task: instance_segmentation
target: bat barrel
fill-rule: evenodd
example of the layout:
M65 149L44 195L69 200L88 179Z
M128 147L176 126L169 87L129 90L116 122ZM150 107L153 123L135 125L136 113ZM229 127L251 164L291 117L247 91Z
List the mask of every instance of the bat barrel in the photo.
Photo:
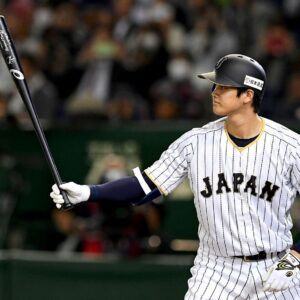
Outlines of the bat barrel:
M15 49L14 44L9 32L4 16L0 16L0 49L5 62L10 72L31 119L37 136L49 167L55 182L59 187L62 182L60 175L56 166L46 139L38 118L32 102L31 96L25 79L24 74ZM64 209L68 209L72 207L72 205L67 196L67 194L65 191L61 190L63 197L65 202L63 206Z

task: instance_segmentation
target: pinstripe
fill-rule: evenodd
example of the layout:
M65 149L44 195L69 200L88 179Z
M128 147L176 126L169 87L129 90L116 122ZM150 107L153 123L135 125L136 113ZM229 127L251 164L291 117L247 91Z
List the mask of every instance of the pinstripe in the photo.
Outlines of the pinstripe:
M243 249L242 244L240 237L239 231L238 218L236 206L236 199L235 194L232 188L233 200L233 204L234 208L233 213L234 211L236 225L237 235L238 240L240 245L239 244L240 248L239 248L241 252L242 253L243 253ZM235 163L234 164L235 156L235 150L233 153L233 160L232 164L234 167Z
M196 272L196 276L194 278L194 283L189 290L191 291L191 292L188 299L189 300L192 295L192 291L195 286L196 286L197 280L198 275L200 270L200 268L199 266ZM203 260L204 254L204 250L201 254L201 258L200 256L199 260L201 263ZM202 276L200 282L201 283L203 276L204 278L204 273L202 273ZM208 255L207 258L207 264L209 260L209 259ZM195 296L192 298L195 299ZM196 296L196 293L195 294Z
M227 280L226 284L223 286L227 286L231 278L231 275L233 272L234 259L231 259L232 262L230 270L230 273ZM224 291L224 289L223 289L219 297L219 299L223 299L221 297Z
M295 287L299 285L299 280L296 282L295 283L296 279L297 278L293 278L292 282L295 286ZM298 290L299 289L295 288L298 298L299 299L300 299L300 295Z
M286 141L286 140L279 137L275 135L268 132L266 132L264 133L275 138L285 143L294 149L296 148L296 146Z
M202 279L203 279L205 275L205 271L204 273L202 269L202 276L200 280L198 281L200 282L198 287L194 295L193 299L195 300L196 294L198 297L198 292L200 287L202 283ZM209 263L209 252L207 256L207 261L206 265L210 264ZM197 281L195 277L195 279L195 284ZM198 271L197 274L198 276ZM199 272L199 269L198 270Z
M258 293L256 285L256 282L252 272L251 273L252 278L254 285L255 292L256 296L256 299L259 299ZM266 300L268 298L266 295Z
M225 153L225 159L227 156L227 152L229 143L227 139ZM233 237L232 233L230 236L231 238L232 248L234 249ZM227 195L228 205L228 215L230 215L229 204L230 202ZM230 231L231 229L231 218L228 219L229 225ZM235 256L235 250L233 250L234 254Z
M211 296L213 296L215 292L218 285L219 285L223 275L223 272L225 268L225 261L223 261L223 265L220 275L219 280L216 282L215 287L212 291L211 294Z
M211 280L213 277L215 273L215 270L217 263L218 258L216 258L214 262L213 271L210 277L209 276L209 280L207 280L208 284L207 282L206 286L201 294L197 293L197 297L198 296L200 296L200 300L202 296L204 296L211 281ZM198 288L197 292L198 292L199 288ZM198 286L200 287L200 285Z
M285 300L286 300L286 298L283 292L282 291L280 292ZM293 299L294 299L294 298L293 297Z
M208 216L208 205L207 201L209 201L207 198L206 200L205 210L206 214L206 221L208 229L208 233L212 232L211 231L210 226L211 228ZM212 239L211 240L211 245L210 249L214 251L215 254L215 251ZM212 179L213 181L213 163L212 165L212 174L211 172ZM214 144L212 144L212 158L213 156L213 152ZM209 239L209 235L208 237L207 244L208 244Z
M240 275L241 277L242 269L242 260L240 260L240 267L239 274L236 279L235 285L234 286L228 294L227 298L228 300L228 298L232 292L234 292L235 289L239 281Z
M245 201L247 205L249 212L249 214L252 226L252 233L254 236L253 226L253 222L252 217L250 212L250 208L248 202L248 197L246 197ZM248 148L247 151L247 162L245 172L246 175L248 172L249 155L250 150ZM244 223L245 237L248 238L247 232L246 229L246 221L244 218ZM252 255L253 254L250 248L250 246L248 242L247 244L249 252ZM241 197L242 197L242 193L240 192ZM258 253L258 252L259 251L255 252Z
M284 126L280 126L285 132L279 130L274 128L269 124L266 124L266 127L268 127L272 129L276 132L278 132L285 136L286 137L287 137L293 140L298 142L298 140L294 137L291 136L287 133L291 130L287 130L289 129L282 127Z
M250 269L249 267L248 276L247 274L247 279L246 279L242 288L240 292L241 296L245 288L248 283L248 282L250 275ZM237 299L238 296L234 298L235 299Z
M296 167L297 170L300 174L300 171L297 164L294 164L293 167ZM291 156L295 159L296 162L296 159L291 152ZM299 176L298 175L298 177L299 177Z
M261 184L260 185L262 172L263 160L263 156L261 160L261 165L260 170L258 184L258 190L260 190ZM262 220L258 219L260 234L261 243L262 243L264 249L264 243L262 238L262 234L261 221ZM257 215L259 215L258 212L259 200L260 202L259 196L259 192L257 195ZM265 152L266 136L265 136L264 140L263 153Z
M279 141L278 149L277 154L275 172L275 177L274 182L276 182L278 169L279 156L280 148L281 141ZM275 217L271 216L270 228L272 228L273 222L273 218ZM271 252L271 243L270 234L269 237L269 246L270 244L269 252ZM270 205L271 211L273 210L273 203L272 201ZM282 191L282 188L279 190ZM282 187L282 184L281 185Z
M169 175L171 176L176 172L178 172L178 169L174 169L174 171ZM184 159L179 163L178 167L179 167L184 163ZM164 185L168 179L167 177L161 184ZM179 176L175 177L173 177L174 179L178 178L179 180L183 178L181 176L177 177ZM177 183L175 182L168 186L169 188L173 186L173 185Z
M168 170L169 167L172 166L172 165L177 158L179 158L183 151L185 151L185 148L188 146L186 146L179 152L178 156L174 157L173 160L168 163L166 168L164 169ZM156 180L162 175L164 174L162 173L160 174L156 177L155 176L155 180ZM163 160L162 164L164 164L166 162L167 158ZM186 161L183 158L182 162Z
M221 152L222 142L221 144L223 133L223 129L221 132L219 144L219 173L221 173L222 169L222 164L221 166L222 160L222 150ZM223 241L225 241L224 221L224 220L225 219L221 218L221 222L222 232ZM222 213L223 211L223 204L222 197L220 194L219 198L220 204L220 209ZM228 256L228 252L226 242L223 242L226 254L226 256ZM225 157L226 159L226 154ZM226 145L227 147L227 144Z
M160 168L165 162L168 157L167 157L161 161L160 164L157 165L156 168L155 168L151 171L154 172L159 169L160 169ZM173 149L171 145L170 148L168 148L166 152L162 153L165 154L169 149L169 151L172 150L173 152L179 148L179 144L177 147ZM181 150L180 154L186 149L184 148L188 146L187 145ZM178 156L172 161L173 163Z
M295 299L290 290L288 288L287 292L292 296L292 299Z
M192 171L190 164L191 164L191 160L188 164L189 166L188 171L189 177L189 179L191 183L192 190L193 192L195 187L194 184L193 177L191 173L191 169ZM191 144L192 152L194 158L195 152L193 146L193 144ZM197 199L198 195L197 192L195 196ZM197 178L196 182L198 182L198 175Z
M207 205L206 199L204 199L205 209L206 218L207 230L206 229L207 233L207 237L206 244L208 245L209 240L210 228L208 220ZM205 170L205 176L206 176L208 171L207 170L207 149L206 145L207 141L207 135L205 135L205 150L204 154ZM204 217L203 220L205 220Z
M273 148L273 144L274 138L272 138L271 148L269 158L269 162L267 174L267 181L269 178L270 168L272 157ZM264 216L263 218L265 222L266 216L266 211L267 207L265 204L264 211ZM269 237L269 242L270 240L270 235Z
M216 222L215 205L215 201L212 202L213 207L214 223L215 230L216 234L217 236L218 234L218 230L216 230L217 227ZM213 144L212 153L212 157L215 157L214 153L215 151L215 131L213 134ZM216 238L216 243L219 249L219 254L221 251L221 249L219 244L219 240L218 235ZM214 162L211 163L213 163L212 168L212 178L214 178Z
M243 221L244 235L245 239L247 237L246 230L246 225L245 223L246 221L244 217L244 197L243 199L242 194L240 190L240 196L241 208L241 212L243 217ZM242 155L240 155L240 170L242 170ZM250 253L251 253L250 248L248 242L247 244L249 252ZM247 154L249 154L249 149L247 149ZM242 249L242 253L243 251L244 253L243 248L240 248Z
M197 142L196 146L197 152L197 167L196 171L197 181L196 181L198 184L199 172L199 136L197 136ZM206 136L205 134L204 141L204 149L203 153L204 157L203 162L204 160L204 171L206 175ZM194 284L191 289L191 291L196 284L199 270L199 268L198 267L198 269L194 280ZM197 183L197 198L199 199L199 186ZM200 221L199 225L200 223L198 230L198 236L200 236L200 228L202 225ZM200 208L199 207L199 212L201 216L201 220L203 220L202 212ZM201 260L202 260L204 253L203 251L202 254ZM190 295L188 299L188 300L190 299ZM199 202L199 200L197 201Z
M257 154L257 143L255 146L255 152L254 161L252 174L254 174L256 162ZM253 236L255 233L253 220L251 214L250 215L251 219L252 223L251 221ZM256 253L260 252L259 251L257 243L257 239L254 239L254 241L256 249ZM251 196L248 196L249 202L251 201ZM250 206L249 208L249 213L250 211Z
M210 132L217 131L223 128L218 128L220 129L217 129L206 132L200 133L202 132L198 132L192 135L187 137L181 141L176 145L174 145L174 143L170 146L168 150L172 150L173 151L177 150L180 146L182 144L187 140L192 138L193 137L197 135L201 135L201 134L205 135ZM163 163L165 161L162 161L160 165L156 166L156 168L152 171L154 171L160 168L160 167ZM175 148L172 147L175 146Z
M282 163L282 167L281 174L283 173L284 168L284 164L286 156L286 152L287 152L288 147L286 144L285 153L284 151L284 156L283 156L284 158ZM280 199L284 198L282 197L283 189L282 190L281 188L280 193L279 199ZM277 226L277 236L279 233L279 225L280 225L278 221ZM277 215L279 215L280 211L280 204L278 204L278 210ZM277 240L276 238L276 247L278 247Z

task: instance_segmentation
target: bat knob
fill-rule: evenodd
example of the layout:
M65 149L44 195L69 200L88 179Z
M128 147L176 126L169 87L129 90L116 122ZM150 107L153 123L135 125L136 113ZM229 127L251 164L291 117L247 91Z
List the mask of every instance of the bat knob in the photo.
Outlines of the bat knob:
M62 205L62 209L65 211L72 209L74 206L72 203L65 203Z

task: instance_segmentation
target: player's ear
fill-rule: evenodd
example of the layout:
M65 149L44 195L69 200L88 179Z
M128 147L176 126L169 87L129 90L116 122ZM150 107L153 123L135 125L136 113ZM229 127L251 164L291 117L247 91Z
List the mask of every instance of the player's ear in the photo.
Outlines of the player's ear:
M254 91L250 89L248 89L244 92L244 96L245 94L243 101L244 99L244 104L251 103L249 102L253 101L254 97Z

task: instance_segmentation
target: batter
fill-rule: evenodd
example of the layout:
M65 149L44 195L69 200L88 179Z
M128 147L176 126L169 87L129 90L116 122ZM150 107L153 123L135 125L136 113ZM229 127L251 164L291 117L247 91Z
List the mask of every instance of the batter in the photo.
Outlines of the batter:
M300 261L300 244L293 244L291 231L292 225L290 211L297 192L300 191L300 138L298 134L275 122L259 116L259 110L266 86L266 75L262 66L252 58L237 54L231 54L220 59L212 72L202 74L198 77L212 82L212 98L213 112L221 118L202 127L191 130L172 143L169 147L154 164L142 172L138 168L134 169L134 176L101 185L81 185L71 182L59 186L68 193L70 201L75 204L85 201L114 201L127 202L136 205L151 201L161 194L168 195L187 177L194 195L194 202L199 222L199 248L192 268L185 300L266 299L300 299L299 265ZM64 201L57 186L55 184L50 195L59 209Z

